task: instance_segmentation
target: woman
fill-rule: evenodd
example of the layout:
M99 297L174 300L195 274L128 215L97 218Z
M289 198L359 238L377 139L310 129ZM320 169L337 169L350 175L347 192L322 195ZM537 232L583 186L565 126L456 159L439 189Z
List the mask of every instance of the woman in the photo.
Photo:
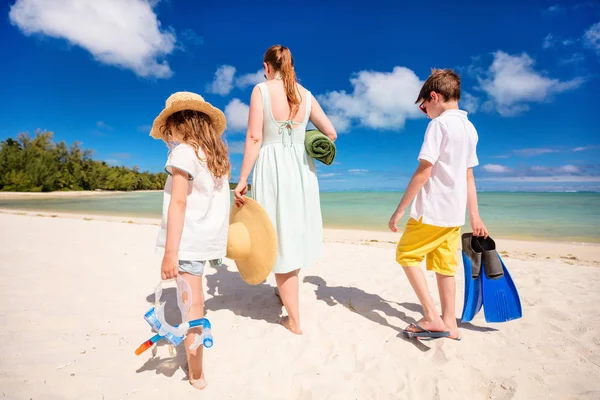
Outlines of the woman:
M243 161L238 185L234 191L235 201L238 206L243 205L243 196L247 191L247 180L254 166L252 188L253 196L269 215L278 234L278 254L274 269L280 298L288 314L280 323L295 334L302 334L299 312L299 269L310 266L320 255L322 248L322 220L320 206L319 191L314 159L307 154L304 143L306 127L309 120L323 133L333 141L337 138L335 129L315 98L296 81L293 59L290 50L284 46L274 45L265 52L263 63L266 81L255 86L251 95L247 135Z

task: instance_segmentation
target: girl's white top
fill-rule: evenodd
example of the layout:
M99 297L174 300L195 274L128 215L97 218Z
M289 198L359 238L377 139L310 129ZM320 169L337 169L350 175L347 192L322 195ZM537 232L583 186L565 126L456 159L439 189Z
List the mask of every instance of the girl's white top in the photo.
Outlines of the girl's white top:
M225 257L226 253L230 206L230 194L228 176L216 178L208 168L205 162L200 160L206 160L203 150L199 149L197 154L193 147L186 144L178 144L170 152L165 168L166 172L169 173L164 190L162 221L157 242L157 251L164 252L166 241L168 213L172 189L172 169L176 168L189 174L188 196L183 230L179 248L179 260L196 261L206 261Z

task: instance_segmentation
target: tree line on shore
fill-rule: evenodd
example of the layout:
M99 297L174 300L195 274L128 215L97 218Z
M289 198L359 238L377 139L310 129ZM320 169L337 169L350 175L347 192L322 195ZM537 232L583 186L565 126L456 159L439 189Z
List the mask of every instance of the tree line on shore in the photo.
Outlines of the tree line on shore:
M105 162L92 159L92 150L82 148L81 143L75 142L69 146L63 141L55 143L53 139L53 133L46 131L37 131L33 137L26 133L19 133L16 138L8 138L0 143L0 191L33 192L97 190L120 191L149 190L163 190L168 174L164 172L154 173L142 171L137 167L111 166ZM231 183L230 187L235 187L235 183Z

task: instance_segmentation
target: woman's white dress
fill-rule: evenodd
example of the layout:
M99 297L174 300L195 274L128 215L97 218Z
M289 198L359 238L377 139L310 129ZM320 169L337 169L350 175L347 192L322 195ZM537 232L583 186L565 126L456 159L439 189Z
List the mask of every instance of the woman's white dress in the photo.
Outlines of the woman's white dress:
M263 118L263 143L254 170L252 185L253 197L267 212L277 232L278 240L278 253L273 273L285 273L310 266L322 254L322 217L320 207L319 189L314 159L307 154L304 143L306 128L310 115L312 94L306 89L306 108L303 122L278 121L273 117L267 84L262 82L259 86L262 96L264 113Z

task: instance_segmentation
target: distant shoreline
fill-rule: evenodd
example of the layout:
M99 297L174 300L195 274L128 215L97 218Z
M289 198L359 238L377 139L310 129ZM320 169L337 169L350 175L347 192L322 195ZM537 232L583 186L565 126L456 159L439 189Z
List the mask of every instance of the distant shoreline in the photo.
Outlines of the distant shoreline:
M65 191L43 192L0 192L0 200L34 199L54 198L75 197L100 196L107 196L120 194L141 193L145 193L162 192L162 190L149 190L127 191L118 191L99 190L95 191Z

